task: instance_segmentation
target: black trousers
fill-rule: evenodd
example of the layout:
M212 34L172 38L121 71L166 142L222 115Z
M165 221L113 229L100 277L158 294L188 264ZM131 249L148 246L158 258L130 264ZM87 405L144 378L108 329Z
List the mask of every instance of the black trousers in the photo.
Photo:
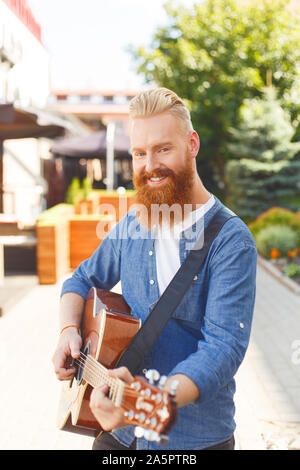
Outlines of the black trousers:
M92 450L136 450L136 438L133 442L129 448L119 443L119 441L114 438L111 434L107 432L103 432L99 437L95 439L93 445ZM235 444L234 435L228 440L215 446L212 446L201 450L234 450Z

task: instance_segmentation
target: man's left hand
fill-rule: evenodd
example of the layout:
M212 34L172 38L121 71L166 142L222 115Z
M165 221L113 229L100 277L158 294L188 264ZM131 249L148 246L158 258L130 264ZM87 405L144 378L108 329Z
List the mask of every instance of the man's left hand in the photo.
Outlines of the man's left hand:
M123 409L115 406L113 402L107 397L109 386L102 384L93 390L90 397L90 408L92 412L104 431L110 431L116 428L126 426ZM125 366L120 368L108 371L108 375L111 377L117 377L124 381L127 385L133 381L133 377Z

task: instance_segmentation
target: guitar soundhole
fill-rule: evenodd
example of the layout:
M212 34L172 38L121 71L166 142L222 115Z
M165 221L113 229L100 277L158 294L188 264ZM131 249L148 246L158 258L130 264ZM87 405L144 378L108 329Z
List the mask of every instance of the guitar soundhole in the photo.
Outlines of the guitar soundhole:
M76 378L78 385L81 385L83 377L83 374L84 364L81 362L79 366L77 371ZM85 347L83 351L84 358L90 354L91 345L90 340Z

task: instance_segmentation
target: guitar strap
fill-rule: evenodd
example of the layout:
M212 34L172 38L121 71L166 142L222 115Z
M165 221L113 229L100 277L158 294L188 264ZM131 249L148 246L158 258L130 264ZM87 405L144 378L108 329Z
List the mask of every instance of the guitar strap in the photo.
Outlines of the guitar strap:
M237 216L223 206L213 217L205 231L205 237L200 237L171 281L146 319L144 323L127 348L120 357L115 367L127 366L132 375L136 375L141 369L145 356L149 353L160 334L192 283L195 276L199 271L204 262L213 241L225 223L230 219ZM203 240L203 246L197 247Z

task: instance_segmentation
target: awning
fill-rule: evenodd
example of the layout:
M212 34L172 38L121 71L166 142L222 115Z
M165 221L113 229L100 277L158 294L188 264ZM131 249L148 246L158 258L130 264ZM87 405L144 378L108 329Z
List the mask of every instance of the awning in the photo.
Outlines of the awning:
M30 108L27 109L15 108L13 104L7 103L0 103L0 140L44 137L51 138L62 136L68 128L70 124L66 121L46 111Z
M52 146L50 150L55 156L60 156L80 158L84 158L88 159L93 158L106 159L106 130L103 130L94 132L87 136L82 138L59 139ZM130 148L130 141L128 136L120 132L116 132L114 138L114 150L116 158L129 158L130 156L129 152Z

